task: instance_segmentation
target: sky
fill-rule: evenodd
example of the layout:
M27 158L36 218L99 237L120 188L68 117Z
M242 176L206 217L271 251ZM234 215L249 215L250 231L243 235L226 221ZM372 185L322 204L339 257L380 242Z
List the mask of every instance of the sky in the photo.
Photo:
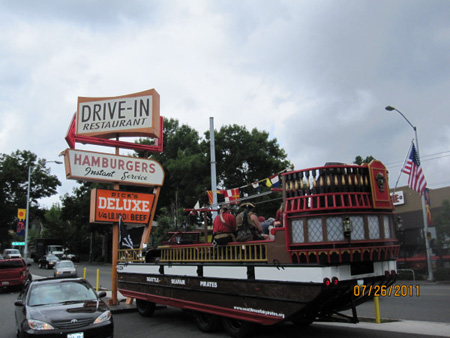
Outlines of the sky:
M197 0L131 0L127 1L109 0L28 0L14 1L0 0L0 153L10 154L17 150L29 150L48 161L61 160L58 155L68 147L65 137L79 97L111 97L154 89L160 94L160 114L196 129L202 135L209 130L210 117L214 118L215 129L234 124L269 132L270 138L277 140L297 169L322 166L326 161L352 163L356 156L372 156L386 164L389 171L390 186L407 184L407 176L400 171L415 133L408 121L417 128L422 166L430 189L450 186L449 168L450 164L450 2L446 0ZM62 182L58 195L41 201L41 205L52 205L64 193L71 193L76 183L65 178L64 166L48 162L50 169ZM385 111L388 104L405 114L406 120L396 111ZM95 150L85 145L77 144L76 149ZM111 148L101 147L100 152L114 152Z

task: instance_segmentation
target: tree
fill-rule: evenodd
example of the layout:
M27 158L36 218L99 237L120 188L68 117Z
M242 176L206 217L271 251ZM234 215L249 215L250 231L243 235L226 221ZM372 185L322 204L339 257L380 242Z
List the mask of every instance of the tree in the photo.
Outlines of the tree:
M224 126L215 134L215 148L217 168L217 175L218 181L223 187L230 188L240 187L271 176L287 168L290 163L286 160L287 156L284 150L278 144L276 138L269 141L269 134L265 131L260 131L255 128L250 132L244 127L235 124ZM204 151L209 148L210 140L209 131L205 135L206 141L203 142Z
M290 166L286 152L279 145L276 138L270 140L268 132L259 130L255 128L248 132L245 126L233 125L223 126L219 131L215 132L215 144L216 166L218 186L224 189L243 188L248 195L252 195L258 193L251 184L270 177L281 172ZM258 202L262 206L257 208L258 214L266 217L275 217L276 210L280 207L281 196L273 195L258 198ZM204 152L209 151L210 141L210 137L209 132L205 132L205 141L201 143L204 148ZM258 188L260 192L271 189L263 183Z
M0 154L0 213L2 216L0 220L0 240L3 247L9 246L10 240L9 231L15 230L17 222L17 210L20 208L26 209L27 201L28 171L31 167L30 200L29 220L44 217L44 210L39 207L38 200L44 197L49 197L57 193L56 188L62 184L56 176L50 174L50 169L46 167L46 159L38 159L35 154L29 151L23 151L17 150L10 155L4 154Z
M360 165L364 163L369 163L373 160L375 160L375 158L374 157L370 155L368 156L363 160L361 156L359 155L355 157L354 164Z
M65 234L66 238L63 238L70 251L77 254L82 254L91 253L90 242L91 235L93 240L93 250L91 258L99 257L103 256L102 249L102 245L98 245L99 241L98 238L104 236L110 236L112 232L110 225L91 224L89 219L90 211L90 202L91 190L95 188L111 188L109 184L105 184L94 182L79 182L80 186L73 188L73 195L65 194L62 199L61 219L69 231Z
M150 157L160 163L164 169L165 173L164 185L161 190L158 203L158 212L163 207L167 208L168 212L174 219L176 209L180 208L193 207L198 199L200 194L206 190L210 181L209 162L209 156L203 152L200 146L200 138L197 131L186 125L179 125L178 120L164 118L164 127L163 131L164 143L163 153L153 153ZM148 139L140 139L139 143L146 144L150 143ZM144 153L139 153L139 156L146 157Z

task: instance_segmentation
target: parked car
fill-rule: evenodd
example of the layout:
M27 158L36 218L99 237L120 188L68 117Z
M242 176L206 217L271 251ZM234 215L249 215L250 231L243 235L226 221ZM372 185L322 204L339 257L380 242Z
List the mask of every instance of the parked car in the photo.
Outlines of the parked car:
M43 268L47 269L52 268L54 267L57 261L59 261L59 258L53 255L44 255L38 260L39 268Z
M52 251L52 253L51 254L57 257L61 260L64 259L65 256L63 251Z
M78 255L70 253L68 253L65 255L65 259L68 259L72 261L73 262L79 263L80 261L80 259Z
M12 288L16 287L21 289L25 284L26 282L32 280L32 276L24 260L20 258L15 258L13 259L4 259L0 260L0 287Z
M29 337L33 336L46 337L85 337L113 337L114 324L112 315L107 305L101 298L106 296L105 290L97 294L88 281L81 278L57 279L47 278L33 281L24 288L15 302L15 313L16 331L18 337Z
M74 264L71 260L63 260L56 262L56 263L54 267L54 277L62 278L67 277L77 277L77 270Z
M20 258L22 257L20 251L17 249L5 249L3 252L4 259L5 258Z

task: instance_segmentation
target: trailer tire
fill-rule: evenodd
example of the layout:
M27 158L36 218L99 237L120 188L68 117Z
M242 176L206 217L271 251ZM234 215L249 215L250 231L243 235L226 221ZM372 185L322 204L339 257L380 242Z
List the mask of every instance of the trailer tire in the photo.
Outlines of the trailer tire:
M222 317L222 324L225 330L231 337L236 338L243 338L248 336L253 330L254 324L244 321L232 318L224 317Z
M194 317L195 315L195 321L198 328L203 332L209 333L218 331L220 327L220 317L217 316L212 314L201 312L195 312Z
M156 304L152 302L145 301L140 299L136 299L136 307L140 315L144 317L148 317L152 316L155 310L156 306Z

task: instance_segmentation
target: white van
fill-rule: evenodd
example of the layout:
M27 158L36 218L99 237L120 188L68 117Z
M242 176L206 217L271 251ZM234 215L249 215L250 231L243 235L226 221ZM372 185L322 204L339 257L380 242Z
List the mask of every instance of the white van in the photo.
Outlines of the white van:
M5 259L16 258L21 258L21 254L19 250L17 249L5 249L3 252L3 256Z

